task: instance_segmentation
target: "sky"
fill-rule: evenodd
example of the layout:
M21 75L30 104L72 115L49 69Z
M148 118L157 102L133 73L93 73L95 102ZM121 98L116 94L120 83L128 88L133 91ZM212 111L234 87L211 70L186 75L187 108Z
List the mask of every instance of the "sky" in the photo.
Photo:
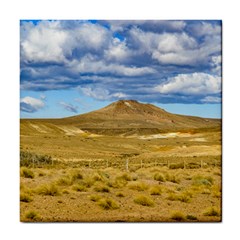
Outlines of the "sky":
M80 114L98 109L120 99L133 99L145 103L151 103L173 113L214 118L221 118L222 81L221 70L221 21L213 20L206 21L200 20L191 21L177 20L166 21L160 20L136 20L138 21L118 20L20 20L20 106L21 118L60 118Z

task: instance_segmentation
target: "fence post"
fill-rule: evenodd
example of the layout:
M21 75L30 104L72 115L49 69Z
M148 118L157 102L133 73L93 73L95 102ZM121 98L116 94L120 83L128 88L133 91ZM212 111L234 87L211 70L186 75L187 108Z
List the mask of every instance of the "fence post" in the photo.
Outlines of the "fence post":
M128 159L126 159L126 171L128 171Z
M167 161L167 166L169 169L170 164L169 159Z

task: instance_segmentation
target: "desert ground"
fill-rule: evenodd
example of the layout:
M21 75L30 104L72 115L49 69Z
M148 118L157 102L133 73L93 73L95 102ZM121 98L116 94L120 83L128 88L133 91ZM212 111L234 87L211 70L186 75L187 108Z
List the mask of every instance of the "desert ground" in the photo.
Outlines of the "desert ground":
M184 131L174 131L152 134L134 134L105 135L87 132L73 126L56 125L35 121L21 122L20 150L21 154L20 169L20 221L25 222L142 222L217 222L221 221L222 182L221 159L221 128L195 129Z

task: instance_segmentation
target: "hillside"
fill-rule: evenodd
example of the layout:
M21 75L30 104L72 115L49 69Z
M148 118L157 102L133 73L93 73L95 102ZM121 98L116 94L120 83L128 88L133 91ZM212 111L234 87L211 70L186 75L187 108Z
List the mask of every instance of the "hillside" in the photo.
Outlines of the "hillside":
M219 128L221 125L221 121L217 119L211 119L196 117L179 115L166 112L166 111L151 104L146 104L140 103L134 100L120 100L101 109L72 117L57 119L27 119L21 120L21 130L31 127L40 132L55 131L62 131L66 127L71 131L81 131L99 134L113 135L118 134L156 134L162 132L185 130L189 130L211 128Z

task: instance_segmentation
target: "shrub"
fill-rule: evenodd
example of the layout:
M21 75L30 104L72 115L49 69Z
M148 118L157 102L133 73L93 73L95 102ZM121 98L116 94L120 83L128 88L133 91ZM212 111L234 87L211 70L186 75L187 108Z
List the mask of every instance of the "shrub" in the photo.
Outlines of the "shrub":
M220 211L215 207L210 207L206 209L203 214L206 216L220 216Z
M129 186L130 189L138 191L143 191L147 189L148 189L148 187L145 183L141 182L132 182L134 183L130 183Z
M145 206L153 207L154 205L154 201L150 198L144 195L140 195L138 196L134 199L134 201L135 203L140 205Z
M159 173L156 173L154 176L154 180L161 182L165 182L165 179L163 175Z
M119 207L119 206L113 199L107 198L102 198L104 199L100 199L98 202L98 205L105 210L109 210L118 209Z
M101 198L101 196L97 195L91 195L90 198L91 201L96 202L100 200Z
M185 217L183 213L179 211L175 211L177 212L173 212L171 216L171 220L172 219L176 221L184 221L185 219Z
M25 215L25 216L27 219L36 221L40 220L40 218L37 212L36 212L32 210L28 211Z
M41 195L45 195L54 196L60 195L59 189L53 184L49 185L43 185L38 188L37 188L36 192Z
M174 175L166 174L165 179L166 177L166 181L167 181L175 183L180 183L180 179L178 178Z
M76 184L71 188L74 190L78 192L85 192L86 191L86 187L80 184Z
M195 221L198 220L196 216L191 215L187 215L186 218L189 220Z
M94 189L96 192L103 192L107 193L111 191L110 190L107 186L101 185L96 186Z
M170 164L169 169L183 169L184 168L184 164L182 163L176 163L174 164Z
M43 155L38 155L34 153L27 152L21 151L20 154L20 164L21 168L23 166L27 167L35 165L39 166L44 165L49 165L53 163L51 156ZM58 161L53 161L56 162Z
M213 178L211 177L206 177L199 175L195 176L192 180L193 180L193 183L192 184L196 186L204 185L211 186L213 183Z
M153 195L161 195L162 191L161 187L159 186L154 186L150 188L150 194Z
M20 196L20 201L22 202L26 202L27 203L32 201L32 200L31 196L25 193L21 193Z
M21 170L20 176L26 178L32 178L30 179L34 178L34 172L31 170L25 167L22 167Z

